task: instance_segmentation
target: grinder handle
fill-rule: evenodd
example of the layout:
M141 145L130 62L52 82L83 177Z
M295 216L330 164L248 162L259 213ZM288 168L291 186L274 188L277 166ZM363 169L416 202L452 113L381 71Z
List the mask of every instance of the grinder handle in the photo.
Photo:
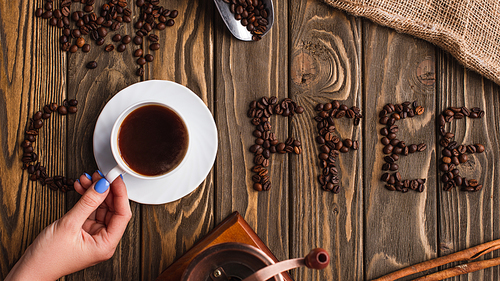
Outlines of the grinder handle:
M329 255L327 251L321 248L317 248L312 250L311 251L304 259L305 265L309 268L316 269L320 270L325 268L328 266L330 259Z
M258 281L267 280L272 277L282 272L287 271L294 268L305 266L309 268L321 270L328 266L330 259L329 254L325 250L320 248L316 248L311 251L305 258L299 258L287 260L271 265L265 267L257 271L242 281Z

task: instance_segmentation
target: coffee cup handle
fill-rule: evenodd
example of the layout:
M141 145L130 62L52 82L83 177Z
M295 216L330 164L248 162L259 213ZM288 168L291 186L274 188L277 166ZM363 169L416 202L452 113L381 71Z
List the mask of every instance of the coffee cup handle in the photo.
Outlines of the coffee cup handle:
M117 165L112 169L105 175L106 180L110 183L112 183L116 178L125 173L125 172L121 167Z

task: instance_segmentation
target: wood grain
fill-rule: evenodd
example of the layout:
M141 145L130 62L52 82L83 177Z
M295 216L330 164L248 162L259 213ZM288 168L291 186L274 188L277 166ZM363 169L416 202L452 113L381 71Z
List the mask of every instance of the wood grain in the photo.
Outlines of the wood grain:
M171 10L175 9L179 11L179 16L175 18L176 24L161 32L155 32L160 38L161 49L153 52L149 50L149 42L145 42L144 49L153 54L155 58L153 62L147 65L145 79L161 79L174 81L188 87L201 98L212 112L214 112L213 99L213 26L214 6L208 1L178 1L170 0L161 2L163 6ZM156 206L142 205L141 252L141 279L146 280L153 280L213 227L214 223L213 215L214 189L213 173L210 173L202 184L188 196L168 204Z
M296 257L303 257L313 248L321 247L329 252L331 259L330 266L321 271L304 268L297 269L293 275L296 280L361 280L363 276L363 228L362 149L341 154L336 164L339 172L341 190L339 194L323 191L317 181L322 169L318 165L319 147L314 139L318 135L315 106L319 103L324 103L337 100L346 105L361 107L363 103L361 88L361 21L331 8L317 1L300 1L291 3L289 10L292 17L290 31L291 44L290 49L290 96L306 109L304 114L294 117L291 124L292 134L302 140L303 154L297 158L291 159L290 184L292 192L291 208L293 216L291 220L291 256ZM337 136L343 139L359 140L361 148L364 144L362 126L354 126L351 118L336 119Z
M91 46L91 52L85 53L80 50L73 54L68 52L67 85L68 92L67 99L78 99L78 114L69 116L68 125L68 175L77 178L85 172L91 174L98 169L93 152L93 137L95 125L101 111L109 100L122 89L132 84L140 81L140 77L135 75L135 59L133 55L133 43L128 44L126 51L121 53L116 51L117 44L111 40L112 36L117 33L123 36L127 34L133 37L135 31L133 25L139 13L137 7L130 0L129 7L132 11L133 23L123 24L121 28L114 32L109 29L104 45L100 46L90 39L89 35L83 37ZM140 254L140 229L141 212L139 203L130 202L133 216L124 235L113 256L110 260L68 276L66 280L122 280L126 279L135 280L140 279L140 267L138 258ZM75 192L71 192L67 205L68 211L81 196ZM85 65L91 61L96 61L98 65L97 69L88 70ZM115 51L105 53L104 48L108 44L115 44ZM98 13L102 5L109 1L101 0L93 6ZM79 3L72 3L72 11L82 9L83 5Z
M234 211L238 211L280 261L289 258L289 196L288 163L289 157L298 157L294 155L290 156L276 153L270 157L269 175L272 188L268 191L258 192L254 190L252 179L253 155L248 148L254 144L255 138L252 133L255 129L247 115L250 102L264 96L269 97L274 96L281 100L288 97L288 61L287 38L288 26L287 1L274 1L274 24L271 31L258 42L242 42L233 37L218 14L215 18L215 101L216 122L218 126L220 143L216 165L216 191L215 214L216 222L219 222ZM281 116L271 116L270 122L278 140L284 142L288 137L288 119Z
M21 170L22 149L21 145L29 118L49 102L60 100L65 94L64 83L66 75L64 66L67 58L58 50L58 33L54 28L50 28L46 21L34 16L34 10L44 2L40 1L0 1L0 119L2 123L0 131L1 154L0 169L0 201L2 205L0 212L0 247L2 255L0 277L4 278L10 269L42 229L63 214L65 209L65 195L51 190L44 186L28 181L28 173ZM52 117L43 127L34 146L42 164L52 173L64 173L66 155L65 135L66 119ZM50 65L44 58L51 57Z
M436 132L435 123L436 101L434 82L428 78L434 73L435 50L433 46L424 42L365 21L363 25L364 69L363 81L365 89L365 101L364 110L366 118L365 128L364 157L365 169L364 176L365 204L364 208L365 220L365 237L364 244L365 278L372 279L406 266L436 257L437 253L437 245L436 174ZM420 193L412 191L405 193L388 191L381 181L383 158L380 130L383 126L378 123L378 114L386 103L398 103L415 100L426 109L424 114L396 122L400 129L396 136L408 144L427 143L427 149L423 152L402 156L398 162L399 171L404 179L427 179L424 192Z
M143 78L134 75L138 66L132 54L138 46L129 43L126 51L106 53L92 41L92 52L67 54L59 50L60 30L49 26L48 21L34 16L34 10L46 1L0 1L0 158L0 269L0 278L4 277L41 230L68 211L81 196L73 192L64 194L28 180L28 174L21 170L21 144L28 118L45 104L75 98L79 101L78 114L64 117L56 114L46 122L35 145L41 161L51 175L61 174L76 178L84 172L92 173L98 168L93 155L92 140L95 123L106 102L122 89L141 80L154 79L172 80L186 86L198 94L212 112L219 130L219 152L214 169L200 187L182 200L159 206L132 204L133 217L113 259L63 278L67 280L153 280L219 222L237 210L279 260L305 256L313 247L323 247L331 254L332 264L324 270L297 269L291 272L295 280L369 280L415 263L452 253L481 243L500 238L499 165L500 140L498 106L500 102L500 86L464 68L448 54L423 41L345 14L318 1L275 1L275 22L271 32L258 42L240 42L231 35L218 14L212 1L185 1L163 0L160 5L180 11L175 25L159 33L161 50L152 52L146 39L141 48L155 56L154 62L147 64ZM267 192L255 192L252 187L253 154L248 151L255 139L252 135L254 128L246 114L249 102L264 96L290 97L306 109L304 114L288 118L273 116L270 121L279 140L284 141L289 135L302 141L302 155L272 155L270 170L272 189ZM338 195L325 192L318 187L316 128L314 105L334 99L360 107L364 116L360 127L354 127L349 119L338 120L336 124L340 137L360 140L360 150L341 155L338 161L342 190ZM469 162L459 166L460 173L469 178L475 177L485 186L479 193L443 192L437 171L440 155L435 118L445 107L462 105L481 107L487 113L483 119L454 121L450 127L459 143L483 143L487 150L483 153L470 156ZM398 164L404 178L427 178L426 188L423 194L411 191L405 194L386 190L380 180L383 157L378 113L386 103L399 103L416 100L426 108L423 115L397 122L399 138L409 143L426 142L428 150L399 159ZM500 274L498 266L450 280L496 280ZM119 33L133 35L132 23L122 27ZM99 64L96 70L87 70L84 65L93 59ZM128 1L135 18L139 14L134 1ZM486 254L484 259L500 257L498 252ZM97 0L95 7L98 12L105 0ZM106 37L106 44L111 43L112 32Z
M486 146L485 153L469 155L469 161L457 167L461 175L468 178L475 178L484 186L481 191L474 193L461 192L458 188L448 192L441 191L443 184L439 183L440 218L439 233L440 237L439 254L444 255L499 238L500 234L500 224L498 220L500 207L500 203L495 199L500 196L498 186L500 168L498 164L498 153L500 145L499 123L498 110L500 87L490 81L471 71L467 70L448 54L442 51L438 53L438 70L440 83L438 87L438 112L442 111L449 106L456 106L479 107L485 111L485 117L481 119L472 119L468 118L454 121L446 127L447 131L455 132L455 140L460 144L469 144L480 143ZM500 270L497 266L487 269L450 279L451 280L497 280L500 275ZM499 256L498 251L485 255L484 260Z

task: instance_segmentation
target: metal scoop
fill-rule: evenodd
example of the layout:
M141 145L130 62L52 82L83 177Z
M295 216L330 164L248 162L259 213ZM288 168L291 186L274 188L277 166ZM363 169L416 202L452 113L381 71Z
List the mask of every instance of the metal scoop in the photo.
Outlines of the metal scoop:
M253 36L251 32L247 30L247 28L241 24L241 21L235 19L235 15L231 12L230 8L230 4L222 0L214 0L216 6L224 22L232 34L238 39L244 41L252 41ZM261 35L262 37L269 32L274 22L274 9L273 5L272 0L261 0L266 6L269 11L267 28L265 32Z

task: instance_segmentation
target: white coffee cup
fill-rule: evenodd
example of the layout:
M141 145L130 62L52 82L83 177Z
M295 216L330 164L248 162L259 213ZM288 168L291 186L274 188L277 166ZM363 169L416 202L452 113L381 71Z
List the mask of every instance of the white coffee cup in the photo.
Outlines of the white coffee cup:
M192 140L191 135L191 130L189 125L185 120L180 112L167 104L155 101L141 101L129 107L122 112L114 123L111 133L110 141L112 153L117 165L106 174L105 177L109 182L113 182L117 177L123 174L128 174L134 177L145 180L160 179L168 176L176 172L186 161L191 149ZM118 144L118 139L121 126L126 117L135 110L148 105L157 105L165 107L176 113L180 118L186 127L188 134L188 147L186 153L180 163L172 170L164 174L152 176L144 175L137 172L130 168L124 160L121 155Z

